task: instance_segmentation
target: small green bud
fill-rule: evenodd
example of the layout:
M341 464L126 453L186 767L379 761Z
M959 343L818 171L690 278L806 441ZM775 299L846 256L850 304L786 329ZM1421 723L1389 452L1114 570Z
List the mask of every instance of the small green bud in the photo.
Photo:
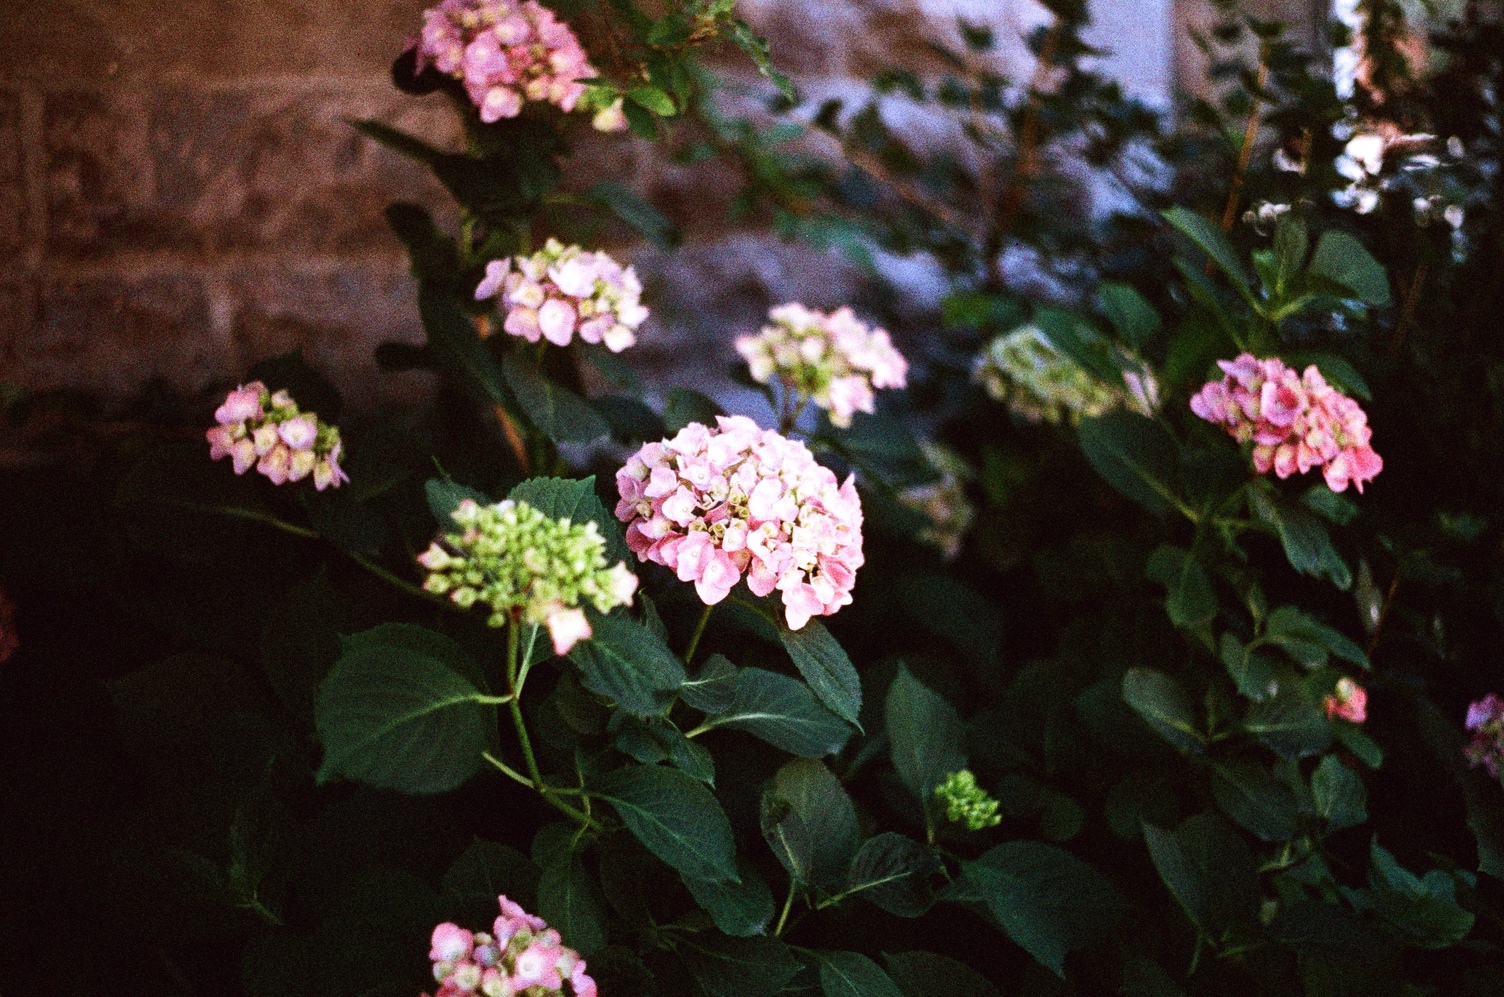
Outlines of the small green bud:
M951 773L935 790L935 797L946 805L946 818L953 823L964 823L969 830L977 831L996 826L1002 821L998 814L999 802L978 785L974 775L968 768Z

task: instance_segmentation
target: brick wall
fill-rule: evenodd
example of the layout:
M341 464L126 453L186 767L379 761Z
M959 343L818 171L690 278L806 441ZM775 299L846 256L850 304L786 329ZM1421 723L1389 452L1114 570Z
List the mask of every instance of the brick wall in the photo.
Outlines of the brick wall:
M384 339L419 341L414 294L400 247L386 230L380 211L392 199L416 200L444 213L446 197L422 171L355 135L342 119L371 116L440 141L452 140L454 126L441 99L402 96L386 80L388 63L417 24L427 0L0 0L0 381L34 390L73 388L121 399L156 378L177 391L196 392L233 379L256 360L297 347L339 382L358 407L422 397L424 377L378 373L370 350ZM752 228L727 234L716 207L725 183L659 160L652 147L626 137L599 142L588 161L650 197L691 230L691 242L674 255L625 245L653 290L657 314L637 358L650 375L672 367L677 380L713 377L728 358L730 333L754 326L772 301L797 298L832 306L855 294L861 277L837 257L779 243ZM919 38L953 38L955 15L992 23L1005 43L1000 59L1013 76L1027 75L1029 57L1019 38L1047 15L1031 0L745 0L744 14L772 38L775 55L812 94L853 93L875 68L895 61L932 69ZM1098 0L1098 41L1116 50L1112 68L1141 94L1167 102L1175 63L1172 0ZM934 277L911 261L887 261L923 304Z

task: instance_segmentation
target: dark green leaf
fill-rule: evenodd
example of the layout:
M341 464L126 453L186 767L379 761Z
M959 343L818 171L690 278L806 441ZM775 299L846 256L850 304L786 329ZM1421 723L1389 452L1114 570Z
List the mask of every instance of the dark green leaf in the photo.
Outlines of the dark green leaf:
M624 539L619 521L609 515L594 489L595 477L582 479L534 478L522 482L512 488L507 497L513 500L524 501L553 519L568 519L574 523L595 522L599 533L606 542L606 558L609 566L624 561L630 566L636 562Z
M853 803L838 779L817 759L798 759L782 767L764 789L762 804L763 833L790 875L803 884L823 886L833 883L844 875L858 848L860 832Z
M655 87L649 86L640 86L628 90L626 95L631 101L661 117L667 117L674 116L677 112L677 108L672 98L665 92Z
M1164 428L1154 421L1129 412L1117 411L1100 417L1084 419L1079 428L1080 445L1092 467L1118 491L1157 515L1169 515L1181 505L1178 495L1178 460L1176 444Z
M1357 725L1344 723L1333 726L1333 734L1337 740L1370 768L1377 769L1383 764L1383 750Z
M461 854L444 874L442 885L445 892L456 899L468 902L481 902L494 910L497 896L506 895L530 909L535 906L540 872L530 858L511 846L490 841L476 840Z
M1268 701L1254 704L1244 717L1243 728L1280 756L1292 760L1323 752L1331 745L1331 726L1318 705L1311 701L1296 682L1286 681L1281 683L1276 695Z
M1125 673L1123 681L1123 698L1155 731L1177 748L1186 752L1199 753L1205 750L1205 737L1200 731L1188 696L1175 680L1161 672L1144 668L1134 668Z
M818 962L820 984L825 997L904 997L902 992L879 966L866 956L851 951L810 951L810 955Z
M588 196L611 210L615 215L657 246L664 249L674 249L684 240L682 231L650 203L630 190L614 182L604 181L593 186Z
M456 528L451 514L457 509L463 500L470 499L481 505L491 505L489 497L477 490L446 479L429 479L425 484L425 493L429 508L442 530L449 531Z
M566 849L555 854L543 867L538 889L538 914L562 935L564 944L575 949L588 958L605 944L606 936L604 912L599 889L588 874L579 855Z
M1320 237L1309 267L1309 272L1337 283L1350 290L1355 298L1367 304L1379 307L1387 306L1392 300L1389 281L1384 269L1354 237L1344 232L1329 230Z
M1248 278L1237 251L1219 228L1201 216L1181 207L1174 207L1162 213L1170 225L1186 236L1213 261L1241 292L1247 294Z
M851 726L821 705L807 686L792 677L759 669L742 669L726 681L729 700L721 711L704 722L707 727L723 726L745 731L785 751L808 758L818 758L841 750L853 732ZM694 694L705 701L702 689Z
M680 690L680 696L689 706L708 714L720 713L729 709L736 695L738 669L722 654L713 654L706 661L694 679L686 680Z
M1417 947L1431 949L1445 948L1465 938L1474 926L1475 915L1458 904L1455 895L1455 880L1441 869L1433 869L1420 878L1400 866L1389 852L1380 846L1375 836L1371 844L1371 863L1368 876L1375 910L1399 931L1406 942Z
M633 714L644 717L662 714L686 677L683 665L658 635L622 612L604 616L591 613L592 636L574 646L568 655L579 669L585 688L609 699Z
M1162 545L1151 555L1145 571L1149 578L1165 586L1167 590L1166 608L1172 623L1177 627L1191 629L1209 623L1215 615L1218 607L1217 600L1205 571L1192 554L1185 549L1168 545Z
M727 938L707 933L683 937L677 947L694 978L708 997L773 997L800 971L801 963L783 942L769 937Z
M1272 697L1277 690L1273 662L1268 655L1264 655L1242 643L1230 632L1222 634L1220 641L1220 657L1241 695L1260 702Z
M519 405L536 427L556 441L588 443L607 435L610 428L603 418L583 399L549 380L521 350L514 350L507 354L503 364L505 378Z
M1062 848L1031 841L1011 841L991 849L974 862L963 863L964 876L978 890L993 918L1000 924L1008 935L1043 965L1062 977L1065 955L1111 932L1127 905L1103 874Z
M736 880L735 851L729 822L714 796L700 783L680 770L658 766L630 766L604 774L591 785L591 792L610 803L630 830L647 849L670 866L694 879L713 881Z
M716 423L716 417L725 413L714 400L699 392L687 389L675 388L668 392L662 418L668 434L675 434L689 424L695 422L714 427Z
M928 811L934 789L950 774L965 767L963 748L964 729L958 713L950 703L917 680L904 665L900 666L885 699L885 719L893 764L903 782Z
M1265 841L1280 842L1291 840L1297 832L1295 795L1289 786L1276 779L1268 770L1253 762L1235 762L1215 767L1212 776L1213 796L1221 810L1243 827Z
M1261 899L1254 859L1242 838L1220 818L1212 814L1201 814L1187 820L1170 833L1146 824L1144 832L1151 858L1162 879L1196 925L1208 935L1219 938L1228 927L1256 923Z
M1351 570L1336 551L1324 526L1313 514L1303 508L1274 500L1256 488L1250 492L1250 504L1257 518L1275 528L1291 566L1298 572L1316 577L1326 576L1340 589L1346 591L1352 584Z
M698 880L681 873L681 880L699 905L710 914L716 925L724 934L736 937L747 937L764 934L776 911L774 898L766 883L750 862L739 858L737 864L741 882Z
M910 918L922 916L934 903L934 892L929 883L930 876L940 868L940 859L930 848L905 836L892 832L884 832L865 841L851 863L842 892L849 895L857 895L895 916Z
M1366 790L1359 776L1334 756L1328 755L1322 759L1311 778L1311 787L1318 813L1328 821L1328 830L1333 832L1360 825L1367 821Z
M1298 662L1308 668L1324 667L1330 654L1364 668L1370 668L1369 659L1361 647L1341 633L1320 623L1295 606L1281 606L1270 612L1264 628L1263 641L1281 647Z
M862 702L862 692L859 677L844 649L818 620L811 619L797 631L790 630L781 613L776 615L775 622L780 640L796 667L822 702L839 716L856 725Z
M433 656L400 646L362 646L348 649L323 683L317 703L317 727L326 752L317 777L323 783L342 775L377 787L413 793L440 793L456 788L474 774L488 745L481 690Z
M1159 334L1162 324L1160 316L1138 291L1125 284L1108 282L1101 285L1099 289L1103 308L1109 320L1125 342L1136 348L1142 348Z
M983 976L967 965L949 957L926 951L908 951L885 956L889 976L897 984L907 997L1002 997L996 987Z

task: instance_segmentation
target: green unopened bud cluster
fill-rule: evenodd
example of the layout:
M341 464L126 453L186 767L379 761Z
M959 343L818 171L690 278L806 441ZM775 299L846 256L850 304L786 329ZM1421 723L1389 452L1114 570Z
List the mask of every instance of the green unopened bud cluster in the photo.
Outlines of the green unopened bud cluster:
M555 520L523 501L507 500L487 507L467 499L451 515L461 531L446 535L442 544L435 543L418 559L431 573L423 585L426 591L445 596L464 609L479 604L490 609L489 625L499 627L515 619L549 626L556 646L566 648L591 632L579 607L587 603L603 614L620 605L630 604L638 580L622 561L608 568L605 542L593 521L577 524L567 518Z
M1122 384L1114 385L1100 381L1054 344L1040 328L1028 325L994 339L977 358L973 376L993 399L1005 403L1013 413L1028 421L1058 424L1065 419L1074 424L1085 418L1100 416L1121 406L1144 415L1152 415L1158 404L1157 387L1152 372L1125 351L1118 350L1124 371Z
M969 830L977 831L996 826L1002 821L998 814L999 802L979 786L971 770L963 769L950 774L935 790L935 797L946 806L946 815L949 822L964 824Z

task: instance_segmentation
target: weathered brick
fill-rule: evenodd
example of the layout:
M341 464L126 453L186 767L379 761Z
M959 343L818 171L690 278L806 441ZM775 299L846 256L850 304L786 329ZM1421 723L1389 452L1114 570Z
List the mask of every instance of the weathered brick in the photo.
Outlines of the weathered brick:
M145 250L173 243L169 227L154 211L152 164L145 147L145 117L140 99L134 94L105 95L101 92L81 89L53 91L45 95L44 145L48 212L49 250L94 255L120 249Z

